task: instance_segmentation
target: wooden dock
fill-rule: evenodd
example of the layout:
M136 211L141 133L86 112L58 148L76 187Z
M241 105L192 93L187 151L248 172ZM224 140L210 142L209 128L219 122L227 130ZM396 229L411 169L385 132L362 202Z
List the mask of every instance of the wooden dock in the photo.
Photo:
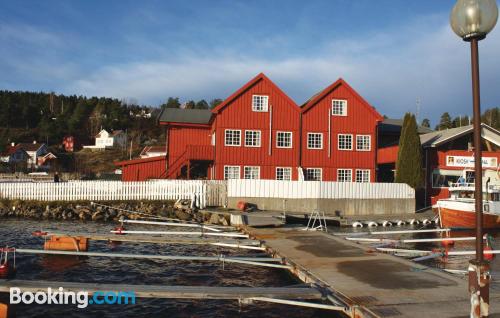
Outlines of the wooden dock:
M246 229L251 236L263 241L269 252L285 259L288 264L294 266L293 272L306 283L313 283L328 290L338 302L350 308L350 317L414 317L468 317L470 313L470 303L467 280L462 278L403 259L394 256L372 252L366 247L323 232L305 231L295 228L249 228ZM490 292L490 317L500 316L500 291L497 285L492 285Z
M133 291L138 298L159 298L182 299L216 299L241 300L258 297L285 299L310 300L317 300L322 298L321 293L313 288L305 287L218 287L196 286L179 286L145 285L108 284L69 282L46 281L10 280L0 279L0 292L8 293L11 287L17 287L24 291L37 292L39 291L46 292L48 287L55 289L63 287L65 291L74 291L72 292L86 291L92 294L97 291L101 291L124 292Z

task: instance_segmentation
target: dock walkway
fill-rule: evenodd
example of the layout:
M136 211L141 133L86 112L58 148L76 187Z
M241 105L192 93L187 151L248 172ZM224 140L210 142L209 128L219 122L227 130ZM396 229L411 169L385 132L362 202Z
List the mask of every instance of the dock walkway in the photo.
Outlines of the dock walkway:
M257 239L265 241L264 245L277 256L285 258L289 264L295 266L295 273L305 281L318 283L329 290L351 308L352 312L362 313L361 317L469 317L470 305L467 280L394 256L370 252L368 248L322 232L304 231L299 228L255 228L247 227L248 233ZM500 291L491 287L490 294L490 317L500 317Z

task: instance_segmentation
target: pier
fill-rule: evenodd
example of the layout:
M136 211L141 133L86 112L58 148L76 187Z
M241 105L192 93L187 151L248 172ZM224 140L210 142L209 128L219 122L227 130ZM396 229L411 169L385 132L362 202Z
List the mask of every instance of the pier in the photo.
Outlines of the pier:
M251 237L264 241L264 245L272 255L283 258L288 265L293 266L292 270L304 283L313 283L329 291L336 302L340 302L348 308L348 316L355 317L468 317L470 310L470 300L467 281L459 277L400 258L374 252L368 247L345 240L337 236L317 231L304 231L299 228L255 228L247 227L247 231ZM490 293L490 316L500 313L500 289L492 287Z

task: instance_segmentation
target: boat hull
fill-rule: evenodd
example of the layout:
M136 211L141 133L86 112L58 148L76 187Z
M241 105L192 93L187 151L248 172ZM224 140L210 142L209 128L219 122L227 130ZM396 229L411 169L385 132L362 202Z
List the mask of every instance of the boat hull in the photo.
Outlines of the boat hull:
M466 211L440 207L439 212L440 220L442 228L453 228L470 229L475 228L476 224L476 213L473 211ZM500 215L485 213L483 211L483 228L488 229L500 229Z

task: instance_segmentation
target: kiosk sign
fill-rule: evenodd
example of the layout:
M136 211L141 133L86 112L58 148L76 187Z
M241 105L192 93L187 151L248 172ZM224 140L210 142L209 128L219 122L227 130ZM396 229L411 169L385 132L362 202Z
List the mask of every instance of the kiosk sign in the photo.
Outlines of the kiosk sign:
M474 167L474 163L475 163L474 157L470 156L471 157L463 156L446 156L446 165L450 167ZM485 168L494 168L496 169L498 165L497 162L497 158L493 157L483 157L482 160L482 167Z

